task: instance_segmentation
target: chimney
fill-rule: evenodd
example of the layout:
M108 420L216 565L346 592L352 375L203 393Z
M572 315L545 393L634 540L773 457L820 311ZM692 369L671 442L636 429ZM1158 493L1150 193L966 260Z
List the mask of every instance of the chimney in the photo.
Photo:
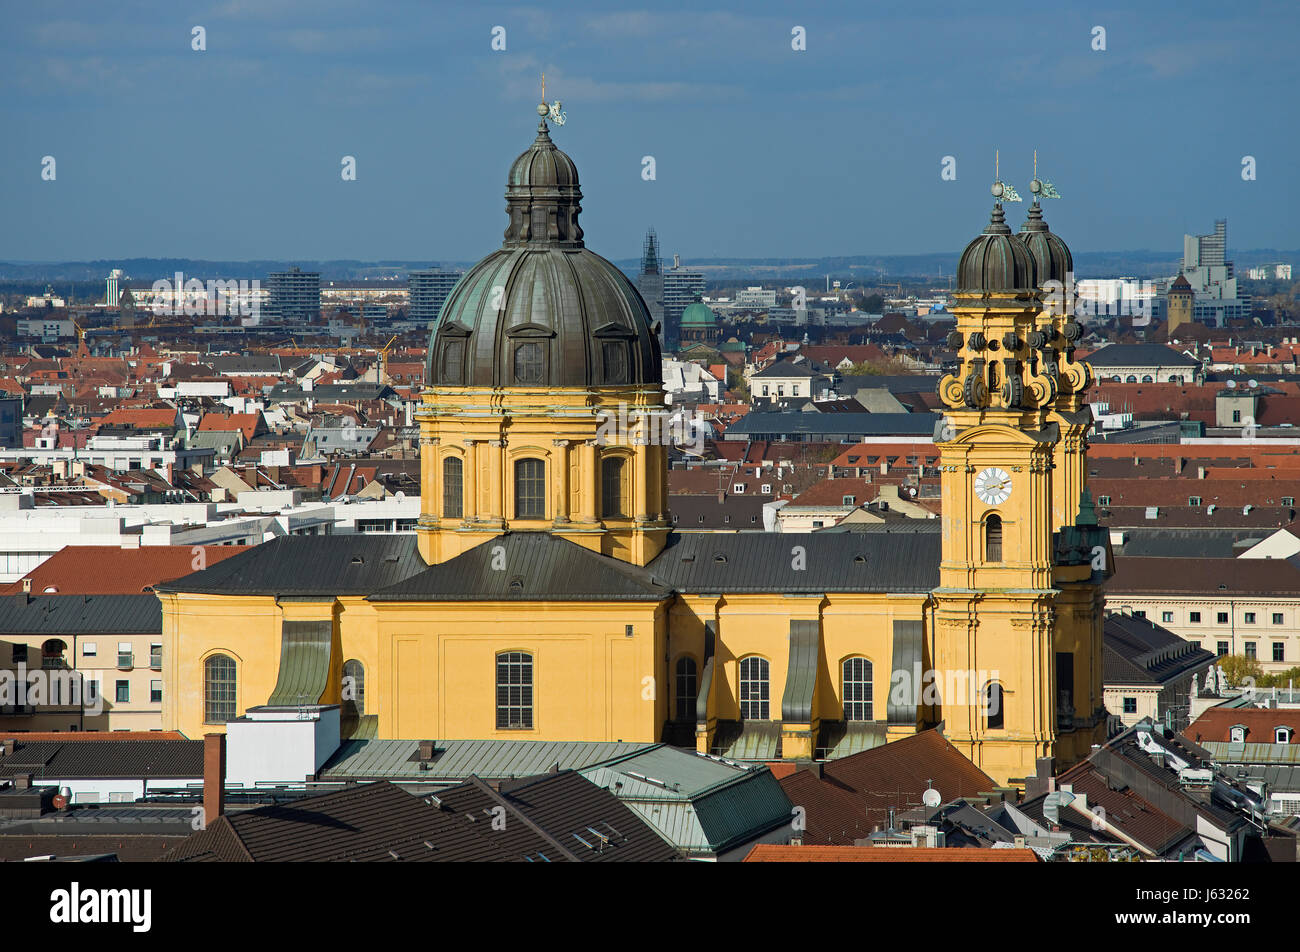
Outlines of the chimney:
M435 740L421 740L419 743L419 760L424 761L428 761L434 759L435 749Z
M32 590L32 584L33 580L29 577L22 580L22 590L24 594L30 594Z
M31 789L33 776L31 773L20 773L13 776L14 787L18 790L27 790Z
M222 733L210 733L204 735L203 809L205 826L212 823L224 813L224 790L226 774L226 735Z

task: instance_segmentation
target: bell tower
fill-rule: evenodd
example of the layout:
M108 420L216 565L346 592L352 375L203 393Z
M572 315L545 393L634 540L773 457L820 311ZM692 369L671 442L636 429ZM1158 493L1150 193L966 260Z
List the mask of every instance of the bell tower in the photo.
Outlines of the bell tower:
M1058 381L1042 351L1041 299L1034 256L1007 226L1001 200L1019 201L1015 191L997 181L992 188L995 201L988 227L968 245L960 259L954 309L958 324L948 341L961 360L956 372L941 378L938 394L948 409L939 438L943 509L940 586L934 590L936 679L948 739L1000 783L1016 782L1034 773L1039 758L1053 756L1055 733L1053 649L1054 607L1053 468L1060 427L1053 420Z

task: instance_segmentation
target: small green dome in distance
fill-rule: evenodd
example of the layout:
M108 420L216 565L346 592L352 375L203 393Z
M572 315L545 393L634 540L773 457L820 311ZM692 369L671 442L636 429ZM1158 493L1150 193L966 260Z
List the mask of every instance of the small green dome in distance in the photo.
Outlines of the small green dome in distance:
M706 305L704 305L697 294L693 303L687 306L682 313L681 322L682 327L711 327L717 324L716 314Z

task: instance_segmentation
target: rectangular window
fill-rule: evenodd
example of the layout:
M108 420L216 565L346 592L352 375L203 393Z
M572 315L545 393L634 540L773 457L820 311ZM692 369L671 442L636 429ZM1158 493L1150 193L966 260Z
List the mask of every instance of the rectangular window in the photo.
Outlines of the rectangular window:
M1279 612L1274 612L1276 613L1272 613L1272 625L1283 625L1283 614Z
M545 515L545 484L544 480L545 464L541 459L523 459L515 461L515 519L542 519Z
M1111 503L1111 497L1107 495L1102 495L1098 497L1098 504L1104 507L1109 507Z
M162 699L162 680L151 680L150 684L151 695L150 697L151 703L161 703Z
M128 703L130 700L130 682L127 680L117 680L115 687L115 699L117 703Z
M1218 624L1228 624L1228 612L1217 612L1216 619Z
M1245 658L1252 660L1257 660L1256 642L1245 642Z
M1163 623L1168 623L1173 622L1173 611L1163 611L1161 614L1161 618Z
M133 667L133 651L131 642L120 642L118 645L118 658L117 667Z
M1123 714L1137 714L1137 701L1136 697L1123 697Z
M1256 612L1244 612L1244 624L1256 624Z
M1188 505L1191 507L1197 507L1201 506L1202 502L1202 497L1196 496L1191 496L1188 500Z
M1146 619L1146 610L1133 610L1133 618Z
M1295 504L1294 497L1282 497L1282 505L1288 507L1293 507Z
M16 664L20 663L25 664L28 659L28 646L24 644L14 644L12 647L12 661Z
M1283 662L1285 659L1285 642L1272 642L1272 660L1275 662Z
M153 668L161 668L162 664L162 645L159 643L150 644L150 666Z
M1237 423L1241 422L1241 411L1235 408L1232 412L1232 422Z
M95 657L97 654L97 644L94 642L84 642L82 648L84 657Z
M1201 623L1201 612L1189 612L1189 621L1192 623Z
M1221 657L1229 654L1229 641L1217 641L1217 655Z
M540 383L543 378L543 344L535 340L516 344L514 355L514 374L515 382L521 384Z
M497 656L496 681L496 728L502 730L533 729L533 671L532 656L524 652L508 652Z

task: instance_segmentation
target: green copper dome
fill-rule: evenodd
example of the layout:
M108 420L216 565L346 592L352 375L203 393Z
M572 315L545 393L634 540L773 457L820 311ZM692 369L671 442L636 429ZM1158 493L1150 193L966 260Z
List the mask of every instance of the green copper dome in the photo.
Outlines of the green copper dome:
M1006 223L1001 203L995 203L990 221L984 232L969 243L961 256L958 268L958 292L1035 292L1038 287L1035 261L1025 244L1014 236Z
M691 327L712 327L717 325L717 318L715 313L697 297L695 301L684 309L681 318L681 324L682 328Z
M485 257L460 279L449 296L431 333L425 376L427 386L504 387L578 387L662 384L661 354L647 306L631 281L614 264L586 248L578 221L582 198L576 166L551 140L544 120L532 145L514 161L509 173L506 194L509 222L502 248Z

